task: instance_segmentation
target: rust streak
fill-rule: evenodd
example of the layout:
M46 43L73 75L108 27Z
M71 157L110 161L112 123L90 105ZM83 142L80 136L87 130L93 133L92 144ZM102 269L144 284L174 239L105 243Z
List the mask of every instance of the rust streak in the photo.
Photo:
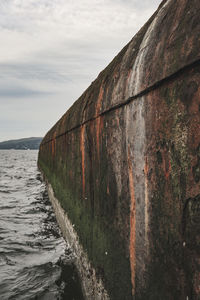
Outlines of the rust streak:
M107 195L110 195L109 185L107 185Z
M97 151L98 161L99 159L99 155L100 151L99 148L100 144L99 140L100 136L100 127L101 117L99 117L96 122L96 141Z
M83 197L85 194L85 152L84 137L85 132L85 128L84 124L81 128L80 145L81 154L82 170L82 183Z
M101 120L101 116L99 116L100 112L102 100L103 99L103 95L104 91L102 85L100 88L99 95L97 101L96 111L96 115L100 117L97 118L96 123L96 141L97 149L98 161L99 159L99 151L100 153L99 148L100 144L99 140L100 136L100 130Z
M98 116L100 113L101 105L103 97L104 90L102 86L101 85L100 89L97 101L96 110L96 115Z
M116 118L117 126L120 127L119 116L119 111L117 109L115 113L116 114Z
M135 228L136 224L135 213L135 202L134 183L133 172L131 159L130 156L130 147L128 150L128 165L129 181L129 185L131 201L130 208L130 242L129 246L130 256L131 276L132 288L132 293L134 296L135 292L135 264L136 266L135 257Z
M51 149L52 147L52 156L54 156L54 140L51 141L51 147L52 145Z
M171 171L171 163L169 159L168 163L168 167L167 164L167 163L168 162L164 161L165 172L165 176L167 180L168 179Z

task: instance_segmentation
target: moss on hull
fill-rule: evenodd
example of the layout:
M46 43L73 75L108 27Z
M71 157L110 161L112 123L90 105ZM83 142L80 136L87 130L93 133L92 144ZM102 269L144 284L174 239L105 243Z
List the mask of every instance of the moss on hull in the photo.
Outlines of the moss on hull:
M91 170L85 174L86 178L86 189L83 196L83 189L81 177L82 167L79 151L80 145L74 141L73 157L77 160L70 166L70 162L73 158L69 156L66 161L60 160L60 165L54 165L52 158L47 158L46 153L44 159L40 153L38 163L50 182L55 192L55 196L59 199L62 206L67 212L80 238L81 243L87 252L88 256L96 270L97 275L102 277L106 288L113 299L122 299L126 292L127 299L131 299L131 290L130 275L129 258L124 245L124 238L120 237L120 233L114 223L114 214L113 209L115 205L115 199L111 199L116 195L111 192L115 189L115 181L111 178L109 190L113 195L105 197L107 193L107 178L104 178L104 173L110 172L112 177L112 170L108 170L109 163L104 161L103 171L100 183L96 185L90 177L93 170ZM54 162L58 162L60 155L60 150L59 141L56 142L56 150ZM91 193L99 194L98 201L93 202ZM46 158L51 163L43 163ZM99 169L94 167L97 171Z

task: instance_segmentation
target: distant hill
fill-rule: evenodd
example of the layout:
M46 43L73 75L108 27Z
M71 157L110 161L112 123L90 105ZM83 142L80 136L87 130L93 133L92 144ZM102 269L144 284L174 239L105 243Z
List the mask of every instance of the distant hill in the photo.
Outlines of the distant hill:
M43 138L41 137L29 137L31 138L26 138L14 140L4 141L5 142L0 142L0 149L14 149L18 150L33 149L39 149L40 144Z

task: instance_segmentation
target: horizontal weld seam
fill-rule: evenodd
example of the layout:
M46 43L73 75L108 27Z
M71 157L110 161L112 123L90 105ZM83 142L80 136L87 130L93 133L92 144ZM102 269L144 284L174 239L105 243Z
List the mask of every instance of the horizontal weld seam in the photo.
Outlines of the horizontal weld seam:
M139 93L135 95L130 97L122 103L117 104L93 117L77 125L66 131L65 132L58 135L53 139L51 139L42 143L41 145L47 144L55 139L59 138L65 135L66 134L71 132L79 128L89 122L93 121L102 116L108 113L120 108L141 97L155 90L166 83L175 79L182 75L185 71L189 71L193 68L199 65L200 65L200 59L199 59L181 68L177 71L162 79L156 82L144 90Z

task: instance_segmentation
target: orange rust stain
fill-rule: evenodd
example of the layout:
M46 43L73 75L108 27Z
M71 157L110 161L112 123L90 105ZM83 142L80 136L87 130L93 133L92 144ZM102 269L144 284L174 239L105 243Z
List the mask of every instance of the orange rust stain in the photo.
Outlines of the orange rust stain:
M52 156L54 156L54 141L52 139L51 144L51 148Z
M99 151L100 153L99 149L100 141L99 143L100 133L100 127L101 117L98 117L96 121L96 143L97 149L98 161L99 159Z
M115 114L116 112L116 118L117 126L120 127L119 116L118 112L120 111L116 110Z
M97 151L98 159L99 161L100 151L100 137L103 127L103 116L99 116L96 121L96 141Z
M52 155L54 158L55 152L55 140L53 139L51 143L52 145Z
M119 78L119 72L118 68L116 68L113 75L114 80L117 80L115 79Z
M171 171L171 163L169 159L168 161L168 165L167 166L167 162L165 159L164 161L164 165L165 175L166 179L168 179Z
M96 140L97 150L98 160L99 158L99 150L100 142L99 144L100 133L102 126L102 120L101 122L102 117L100 116L99 115L102 101L104 92L104 90L102 86L103 85L101 85L98 98L97 101L96 112L96 116L99 116L96 121Z
M82 183L83 197L85 194L85 148L84 141L85 129L84 124L82 127L81 125L81 129L80 144L81 155L82 167Z
M109 185L107 185L107 194L109 195L110 194Z
M134 182L133 173L132 164L130 156L130 147L128 150L128 165L129 181L129 185L131 201L130 210L130 242L129 246L130 258L131 274L132 290L132 295L136 294L135 293L135 267L136 263L135 256L135 228L136 224L135 207L135 201Z
M100 125L100 130L102 131L103 130L103 126L104 122L103 121L104 117L102 115Z
M99 115L102 101L104 92L104 90L102 86L102 84L99 91L99 93L97 101L96 112L96 116L98 116Z

